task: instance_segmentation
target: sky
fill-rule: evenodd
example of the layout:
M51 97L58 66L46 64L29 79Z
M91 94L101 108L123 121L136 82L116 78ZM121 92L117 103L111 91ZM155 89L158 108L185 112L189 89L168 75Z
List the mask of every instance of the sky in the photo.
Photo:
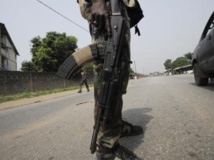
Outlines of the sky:
M138 25L142 35L140 37L134 34L134 29L131 29L131 59L134 63L130 66L135 70L135 65L138 73L148 74L156 71L161 72L165 71L164 64L165 60L170 59L174 60L178 57L180 57L189 52L193 52L198 42L202 32L210 16L214 10L214 0L139 0L145 16ZM30 51L31 45L30 40L37 36L44 38L47 32L54 31L61 33L65 33L69 36L75 36L78 40L78 49L91 43L91 39L89 33L72 23L72 21L86 29L88 29L88 24L86 20L81 17L79 7L75 0L41 0L41 1L71 20L70 22L57 14L40 3L36 0L0 0L0 22L4 23L20 55L17 59L17 65L19 70L23 61L30 61L32 57Z

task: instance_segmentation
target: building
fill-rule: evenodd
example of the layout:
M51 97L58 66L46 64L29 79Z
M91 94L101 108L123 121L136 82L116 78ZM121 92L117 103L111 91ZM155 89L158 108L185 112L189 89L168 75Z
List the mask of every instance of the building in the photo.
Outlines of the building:
M17 69L17 57L19 54L8 32L4 24L2 23L0 23L0 71L4 70L7 71L16 71Z
M187 73L193 70L193 68L191 64L187 65L181 67L178 67L174 69L173 70L173 74L182 74Z

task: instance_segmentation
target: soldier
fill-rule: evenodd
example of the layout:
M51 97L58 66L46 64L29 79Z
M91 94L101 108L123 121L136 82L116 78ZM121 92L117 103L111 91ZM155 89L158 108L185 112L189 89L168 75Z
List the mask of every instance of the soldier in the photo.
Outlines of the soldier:
M112 117L108 124L105 124L105 127L101 125L98 136L97 143L97 147L96 156L98 160L113 160L117 156L123 159L131 159L127 153L123 152L123 147L119 145L118 140L122 137L129 136L138 135L143 133L143 128L140 126L135 126L123 120L122 119L122 107L123 103L121 94L114 96L114 104L112 113ZM109 0L79 0L79 4L81 13L84 18L89 22L90 27L90 31L92 38L93 43L95 43L99 46L108 39L108 36L111 36L110 22L109 15ZM129 78L130 56L130 27L126 31L126 39L122 47L123 49L123 62L121 63L123 79L123 86L122 93L125 94ZM94 84L95 88L95 103L94 116L96 117L98 105L98 98L100 93L100 89L102 81L102 69L100 69L102 62L98 62L98 64L94 65L94 71L96 71L96 76ZM135 0L121 0L122 15L125 19L128 26L130 26L130 21L125 7L135 7Z
M99 83L100 79L101 75L100 75L102 68L102 64L100 63L94 62L93 66L94 80L94 93L95 103L97 101L98 97L98 93L97 92L99 87L100 81Z
M82 91L82 86L84 83L88 92L90 91L88 86L87 79L87 74L85 70L83 69L81 72L81 81L79 89L80 90L76 93L81 93Z

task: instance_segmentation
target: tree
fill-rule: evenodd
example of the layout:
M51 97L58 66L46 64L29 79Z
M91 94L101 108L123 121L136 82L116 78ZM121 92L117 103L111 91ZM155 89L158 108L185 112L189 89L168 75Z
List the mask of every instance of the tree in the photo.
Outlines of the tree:
M86 71L86 73L89 75L93 75L93 63L90 63L86 65L82 68Z
M172 68L172 60L171 59L167 59L164 64L166 70L168 70Z
M30 61L23 61L21 65L22 65L21 70L25 72L34 72L35 70L34 64Z
M172 63L172 69L176 69L175 68L184 66L189 64L189 62L186 57L179 57L174 61Z
M186 57L189 62L191 62L192 58L192 53L191 52L187 53L183 56Z
M129 69L129 73L134 73L133 69L130 67Z
M42 38L38 36L33 38L31 41L31 47L32 59L31 61L32 65L28 62L23 62L22 65L22 69L30 71L43 72L56 72L60 66L65 60L68 56L72 54L77 48L77 39L73 36L67 36L66 33L48 32L45 38Z

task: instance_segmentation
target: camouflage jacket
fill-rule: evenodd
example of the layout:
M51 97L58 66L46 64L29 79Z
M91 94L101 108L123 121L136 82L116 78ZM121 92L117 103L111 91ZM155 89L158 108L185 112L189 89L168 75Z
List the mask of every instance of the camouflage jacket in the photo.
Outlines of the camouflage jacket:
M90 0L78 0L79 2L80 10L83 17L88 20L90 19L90 8L92 4L91 5ZM128 7L134 7L135 5L135 0L122 0L124 4Z

